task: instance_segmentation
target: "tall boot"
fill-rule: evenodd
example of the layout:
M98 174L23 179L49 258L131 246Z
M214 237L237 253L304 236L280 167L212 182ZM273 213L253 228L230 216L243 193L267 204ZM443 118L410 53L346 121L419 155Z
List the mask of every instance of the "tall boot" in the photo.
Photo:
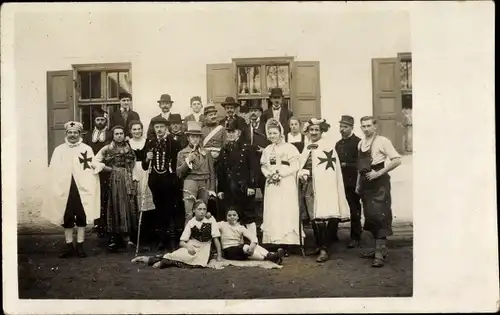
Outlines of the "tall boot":
M375 247L374 258L372 263L372 267L379 268L384 266L385 259L387 255L387 241L384 237L384 239L376 239L375 243Z
M338 230L339 220L335 218L333 218L328 220L328 226L329 238L329 242L330 244L338 241L339 240L338 235Z
M169 221L168 231L168 235L169 243L168 242L169 248L172 252L176 250L178 245L177 236L175 226L175 218L171 218Z
M320 249L319 254L316 260L316 262L320 262L321 263L327 261L329 257L328 252L328 243L329 245L328 238L329 234L328 231L327 224L325 221L321 221L317 223L318 227L318 237L319 235L318 241L319 239L318 245Z

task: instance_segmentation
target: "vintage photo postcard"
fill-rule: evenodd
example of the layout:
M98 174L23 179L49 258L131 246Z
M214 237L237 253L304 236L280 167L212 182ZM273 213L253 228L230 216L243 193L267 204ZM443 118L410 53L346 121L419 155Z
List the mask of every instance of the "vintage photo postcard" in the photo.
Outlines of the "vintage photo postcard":
M494 150L494 5L490 2L238 2L186 3L20 3L3 5L1 18L3 283L4 310L7 314L290 313L461 312L498 310L499 295Z

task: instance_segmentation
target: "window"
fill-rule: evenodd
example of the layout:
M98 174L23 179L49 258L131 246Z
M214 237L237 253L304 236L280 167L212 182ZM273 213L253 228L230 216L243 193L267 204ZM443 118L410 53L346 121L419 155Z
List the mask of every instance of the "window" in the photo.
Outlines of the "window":
M119 109L119 94L125 92L132 93L131 68L131 64L125 63L124 64L78 65L73 66L76 73L76 91L77 107L76 114L84 126L84 134L93 128L94 114L95 109L99 107L105 110L110 114Z

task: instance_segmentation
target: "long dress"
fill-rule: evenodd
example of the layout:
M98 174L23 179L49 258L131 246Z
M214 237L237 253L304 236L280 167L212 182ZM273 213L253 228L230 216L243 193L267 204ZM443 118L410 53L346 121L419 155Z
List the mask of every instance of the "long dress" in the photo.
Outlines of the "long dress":
M96 161L101 164L113 168L109 178L107 214L107 232L112 235L129 234L137 230L137 197L136 186L133 181L132 171L135 165L135 153L127 143L117 144L115 141L101 149L96 156Z
M272 144L264 149L261 159L262 171L265 176L274 172L279 171L282 177L279 184L270 184L266 182L264 200L264 204L263 223L261 227L263 234L262 243L267 244L279 244L296 245L300 244L300 232L299 234L300 223L298 190L296 176L299 166L299 152L293 144L282 142L278 144Z
M136 162L133 171L133 175L134 179L138 182L137 189L138 211L143 211L154 210L155 206L153 200L151 191L148 185L148 170L144 171L142 167L142 161L144 160L146 153L145 151L146 141L145 137L138 140L132 139L129 140L129 143L134 152L136 156Z

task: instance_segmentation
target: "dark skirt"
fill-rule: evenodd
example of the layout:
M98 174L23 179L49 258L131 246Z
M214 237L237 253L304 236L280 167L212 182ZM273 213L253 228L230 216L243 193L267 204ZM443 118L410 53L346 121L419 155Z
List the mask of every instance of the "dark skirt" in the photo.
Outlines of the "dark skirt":
M115 168L110 175L109 182L107 221L107 232L115 234L129 234L137 230L138 220L137 212L138 210L136 188L133 182L131 173L125 168Z
M363 175L361 182L361 197L363 205L363 211L365 219L364 230L370 231L375 238L382 238L392 235L392 212L391 205L392 201L391 196L391 189L390 176L386 174L376 179L369 182Z

